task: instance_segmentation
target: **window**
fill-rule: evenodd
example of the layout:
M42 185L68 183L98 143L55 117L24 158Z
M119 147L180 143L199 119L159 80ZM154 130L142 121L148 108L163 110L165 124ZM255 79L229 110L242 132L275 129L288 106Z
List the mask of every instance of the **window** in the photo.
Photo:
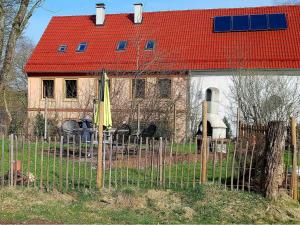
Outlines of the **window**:
M67 48L67 45L60 45L58 49L59 52L66 52Z
M135 98L145 98L145 80L143 79L133 79L132 82L132 96Z
M171 80L169 79L159 79L157 83L159 95L160 98L170 98L171 96Z
M155 41L151 40L147 41L145 48L145 50L153 50L155 46Z
M77 98L77 80L67 80L65 81L66 87L66 98Z
M206 101L210 102L211 100L212 102L212 90L211 89L207 89L206 92Z
M87 42L84 42L80 43L77 49L77 52L82 52L86 51L87 46Z
M54 98L54 80L43 80L43 98Z
M118 43L117 50L120 51L126 50L127 45L127 41L121 41Z

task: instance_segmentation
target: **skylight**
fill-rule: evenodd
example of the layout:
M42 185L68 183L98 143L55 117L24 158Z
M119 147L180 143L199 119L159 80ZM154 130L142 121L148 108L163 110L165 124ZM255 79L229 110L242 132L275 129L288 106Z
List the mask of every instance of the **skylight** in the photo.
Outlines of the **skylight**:
M87 46L87 42L82 42L82 44L81 42L77 48L77 52L82 52L86 51Z
M153 50L155 46L155 41L151 40L148 40L145 47L145 50Z
M286 15L282 13L277 13L279 14L270 14L248 15L225 16L218 16L214 18L214 32L222 32L243 31L255 31L272 30L276 30L287 29L288 26L286 18Z
M67 45L60 45L58 49L59 52L66 52L67 48Z
M121 41L118 43L117 50L120 51L126 50L127 45L127 41Z

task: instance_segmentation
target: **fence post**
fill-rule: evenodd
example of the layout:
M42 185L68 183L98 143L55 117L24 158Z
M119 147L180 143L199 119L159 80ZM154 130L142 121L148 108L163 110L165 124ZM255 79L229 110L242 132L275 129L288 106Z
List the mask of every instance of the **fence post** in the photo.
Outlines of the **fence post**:
M160 186L162 186L163 182L163 166L162 151L162 137L160 137L159 148L159 174Z
M103 178L103 132L104 114L104 103L103 101L99 101L99 124L98 131L99 137L98 144L98 148L97 167L97 179L96 181L98 189L104 188L103 187L103 183L104 185Z
M12 133L10 136L10 186L13 186L14 178L14 168L13 170L14 164L14 160L12 159L14 159L13 155L14 151L14 136Z
M202 170L201 175L202 173L201 179L201 183L206 183L207 179L207 102L205 101L203 101L202 106L202 147L201 151L202 157Z
M293 116L291 119L291 137L293 153L293 157L292 174L292 181L291 179L292 192L291 192L293 200L298 200L298 176L297 155L297 145L296 124L296 120Z

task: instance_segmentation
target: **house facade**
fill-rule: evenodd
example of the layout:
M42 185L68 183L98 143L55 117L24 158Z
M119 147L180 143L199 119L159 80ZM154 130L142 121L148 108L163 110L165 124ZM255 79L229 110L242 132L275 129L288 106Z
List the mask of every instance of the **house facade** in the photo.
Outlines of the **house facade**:
M53 17L27 64L25 69L28 75L28 116L32 121L39 112L44 114L46 108L49 116L55 118L59 123L67 119L78 119L93 115L93 102L97 97L99 76L102 70L106 71L110 79L110 87L114 127L125 121L136 122L139 115L139 120L147 124L154 120L158 123L162 133L166 130L182 139L199 121L201 111L198 104L213 93L213 97L207 100L211 102L212 115L209 119L212 126L216 126L215 138L224 136L224 124L221 119L228 114L228 108L234 106L229 97L230 93L231 77L240 75L239 70L256 71L257 76L264 74L286 76L300 76L300 22L300 6L281 6L229 9L192 10L157 12L143 12L143 4L134 4L134 13L122 14L105 14L105 4L96 4L96 15Z

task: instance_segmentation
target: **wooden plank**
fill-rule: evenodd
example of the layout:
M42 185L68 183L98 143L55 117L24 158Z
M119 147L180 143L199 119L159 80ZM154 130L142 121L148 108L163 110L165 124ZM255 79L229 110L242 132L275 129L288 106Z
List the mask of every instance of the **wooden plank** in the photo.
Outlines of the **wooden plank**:
M148 137L146 137L146 141L145 145L146 143L145 153L145 157L144 172L144 187L146 187L147 183L147 174L148 170L147 172L148 164L148 155L149 141Z
M221 145L219 155L219 185L223 184L222 183L223 167L223 154L224 140L221 140Z
M173 152L173 147L174 141L172 138L171 145L169 159L169 188L171 188L172 178L172 168Z
M178 172L178 149L179 147L177 142L176 142L175 157L175 185L174 183L176 189L177 186Z
M193 176L193 188L195 188L196 182L196 171L197 163L197 159L198 153L197 155L198 150L197 145L197 137L196 135L195 142L195 148L194 157L194 161Z
M237 177L237 184L236 189L239 190L240 176L240 168L241 164L242 154L243 143L241 143L241 146L239 151L238 152L238 158L239 158L238 162L238 166L237 170L238 168Z
M16 134L15 136L15 162L19 161L18 160L18 138ZM18 185L17 184L17 177L18 175L16 171L14 174L14 186Z
M109 190L111 189L112 175L112 157L113 147L112 142L112 138L110 135L109 140L109 144L110 142L109 149Z
M244 191L245 185L246 168L247 164L248 146L249 148L248 143L248 142L247 140L246 147L246 151L244 159L243 173L242 182L242 191Z
M213 147L213 184L215 181L216 167L216 149L217 141L213 141L212 143Z
M22 145L21 160L21 185L23 189L24 185L24 172L23 174L24 166L23 166L25 163L24 157L25 151L25 139L23 135L22 138Z
M121 162L122 162L120 170L120 178L121 182L120 180L121 185L123 185L123 171L124 161L124 157L125 141L125 137L123 133L122 138L122 146L121 150L122 148L121 153Z
M68 192L69 186L69 161L70 147L69 149L70 145L69 147L70 142L69 142L70 140L68 139L70 139L68 135L67 137L67 153L66 164L66 168L65 183L65 187L66 185L65 189L67 193Z
M42 139L42 148L40 154L40 190L43 191L43 160L44 144L44 139Z
M140 178L141 164L141 156L142 142L142 136L139 141L138 157L138 177L137 186L140 187Z
M87 148L88 148L87 144L87 140L85 140L85 156L84 171L84 188L85 188L87 184L86 185L87 181L87 153L88 155Z
M117 133L116 138L116 151L115 164L114 162L115 166L114 172L115 178L114 180L115 186L116 189L118 185L118 178L117 180L118 170L118 149L119 151L118 145L119 137Z
M159 144L159 182L160 188L163 184L163 154L162 150L163 152L163 146L161 145L163 145L162 141L162 137L160 137Z
M251 188L251 178L252 170L253 160L255 147L256 143L255 144L255 139L253 139L252 146L251 156L250 161L249 171L248 182L248 192L250 192Z
M184 150L185 144L184 145L185 141L184 139L182 146L181 144L181 151L180 155L181 161L180 159L181 163L181 174L180 183L180 187L183 188L184 178L184 166L185 158L184 160L185 153L183 153L185 149Z
M60 138L60 150L59 155L60 153L59 166L59 185L60 185L59 187L62 192L63 190L63 176L62 178L63 174L62 163L63 145L63 141L64 137L62 135Z
M234 183L234 179L235 163L235 159L237 148L238 142L236 142L234 148L234 150L232 160L231 175L231 190L233 190L234 186L233 181Z
M89 189L93 188L92 187L93 173L93 166L94 150L94 139L92 135L91 141L90 148L91 146L90 151L91 156L90 165L90 174L89 185ZM99 187L98 185L100 184L97 184L98 189ZM96 172L98 173L98 171ZM96 175L98 176L98 174ZM99 155L99 152L98 153Z
M151 157L151 169L150 178L151 184L151 188L153 187L154 171L154 138L152 138L152 142Z
M76 149L75 144L76 144L75 135L73 135L72 155L72 190L76 189L75 188L75 153Z
M5 137L6 136L2 135L2 139L1 152L1 184L3 188L4 186L4 177L5 173L4 168L4 164L5 154L4 156L5 149L4 151L5 147Z
M167 187L166 186L166 154L168 142L167 139L165 139L163 151L163 188Z
M14 176L13 164L14 158L14 136L12 133L10 136L10 149L9 147L10 155L10 177L9 175L10 179L9 180L10 186L13 186ZM22 183L22 188L23 186L23 181ZM23 159L22 162L23 164ZM23 149L24 151L24 148ZM23 176L22 177L23 179Z
M36 188L37 178L37 155L38 143L38 139L36 136L35 145L34 162L34 178L35 176L34 183L34 188Z
M226 144L226 163L225 168L226 166L225 171L225 183L224 181L225 185L225 188L227 188L228 171L228 167L229 161L230 149L231 143L230 140L227 146Z
M79 152L78 167L78 177L77 186L78 190L80 190L81 176L81 160L82 150L82 146L81 135L79 135Z
M187 171L188 169L187 174L187 180L186 185L187 189L189 187L190 179L190 165L191 167L190 162L191 164L190 160L190 156L192 149L192 143L190 138L189 142L189 146L188 157L188 167Z
M29 138L28 140L28 147L27 162L27 188L31 187L30 186L30 179L29 179L31 171L30 169L31 161L31 153L30 155L31 151L31 143Z
M202 160L202 173L201 182L202 184L207 182L207 149L208 151L207 144L207 102L205 101L203 101L202 106L202 126L203 130L202 135L203 142L202 140L203 144L204 142L202 151L201 151L203 155Z
M49 177L50 161L50 153L51 143L51 139L49 136L48 141L48 145L47 156L47 160L46 175L46 190L49 191Z
M129 160L130 148L130 144L131 136L129 136L128 142L127 153L127 157L126 172L126 184L128 187L129 183Z
M56 160L57 148L56 150L57 146L57 138L55 135L54 140L53 159L53 179L52 177L53 181L53 190L56 190Z

